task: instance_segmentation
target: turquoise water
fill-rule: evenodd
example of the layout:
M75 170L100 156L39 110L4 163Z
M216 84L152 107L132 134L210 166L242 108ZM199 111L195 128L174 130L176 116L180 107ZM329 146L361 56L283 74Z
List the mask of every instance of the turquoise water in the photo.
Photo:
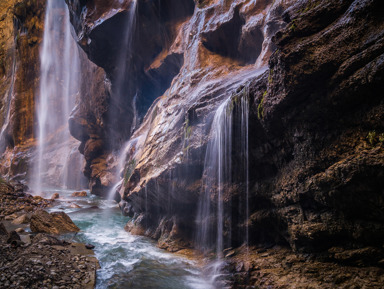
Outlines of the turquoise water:
M200 269L195 262L158 249L153 241L145 237L134 236L124 230L124 226L129 219L121 215L117 204L113 201L104 200L94 196L89 196L85 198L74 198L70 196L73 191L51 190L52 194L56 192L60 193L60 199L50 211L65 211L82 231L74 237L74 240L95 245L94 250L102 268L97 271L97 283L96 288L124 288L147 289L214 289L209 280L205 279ZM82 208L73 208L75 204Z

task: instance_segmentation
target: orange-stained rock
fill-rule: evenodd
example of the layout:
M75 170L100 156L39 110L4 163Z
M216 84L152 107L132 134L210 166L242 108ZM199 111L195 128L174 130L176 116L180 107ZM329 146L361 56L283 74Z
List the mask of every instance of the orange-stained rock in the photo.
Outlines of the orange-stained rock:
M60 197L59 193L55 193L51 196L51 200L59 199Z
M83 191L79 192L75 192L70 195L73 197L85 197L87 196L87 192L86 191Z
M76 232L81 231L72 221L68 215L63 212L57 212L49 213L43 210L38 210L32 215L31 220L30 227L32 232L38 233L42 233L59 234L71 232Z

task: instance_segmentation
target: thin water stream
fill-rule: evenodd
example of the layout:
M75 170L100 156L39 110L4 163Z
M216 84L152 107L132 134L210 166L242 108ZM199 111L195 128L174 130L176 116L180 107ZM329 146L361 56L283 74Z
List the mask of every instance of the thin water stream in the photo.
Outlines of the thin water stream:
M121 214L116 203L109 200L105 200L93 195L84 198L78 197L71 197L73 191L67 190L50 190L50 193L58 192L61 198L50 211L56 211L60 210L66 212L82 231L75 236L75 241L95 244L95 253L101 265L101 269L97 271L97 283L96 288L119 288L152 289L214 289L204 277L196 261L189 260L183 257L158 249L153 241L145 237L132 235L124 230L124 226L129 219ZM82 208L73 208L75 204Z

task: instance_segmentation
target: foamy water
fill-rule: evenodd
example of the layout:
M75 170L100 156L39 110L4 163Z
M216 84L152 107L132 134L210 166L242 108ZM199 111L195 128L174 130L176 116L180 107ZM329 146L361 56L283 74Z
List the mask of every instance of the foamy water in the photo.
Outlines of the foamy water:
M121 215L117 205L114 201L103 200L95 196L82 197L69 197L73 191L50 190L50 194L57 192L61 195L56 205L49 210L54 211L60 210L69 214L72 219L82 231L75 236L74 240L95 245L95 253L101 265L101 269L97 271L97 288L133 288L142 289L146 288L161 289L215 289L204 277L200 269L194 261L164 251L156 247L154 242L147 238L139 236L134 236L124 230L124 226L130 218ZM83 208L70 208L74 203Z

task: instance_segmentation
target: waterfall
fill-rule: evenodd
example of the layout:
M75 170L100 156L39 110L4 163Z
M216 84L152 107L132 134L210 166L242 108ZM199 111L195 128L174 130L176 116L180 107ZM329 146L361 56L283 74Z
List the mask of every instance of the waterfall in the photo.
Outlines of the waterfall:
M109 123L110 125L109 130L110 136L108 137L109 145L112 149L117 151L121 149L124 141L126 141L136 126L138 121L136 114L136 107L137 91L132 91L128 85L128 79L135 76L130 74L134 62L132 61L133 55L134 33L135 35L138 1L136 0L132 0L122 28L124 34L121 42L116 60L114 73L111 77L113 78L112 97L109 104L110 108L108 112ZM127 105L126 100L132 98L132 110L123 115L121 109ZM132 122L130 127L122 125L127 119L131 117L132 113ZM113 137L114 132L118 137Z
M136 24L137 4L137 0L132 0L131 5L125 29L125 36L122 43L122 48L121 46L118 58L118 62L117 64L119 73L118 73L116 81L115 80L116 86L116 92L120 97L124 92L124 83L125 77L131 61L132 53L133 37L135 30ZM127 60L128 57L128 62Z
M213 120L211 130L211 139L208 144L205 159L204 168L204 174L203 193L199 203L198 216L197 222L199 225L197 240L202 249L205 251L215 246L217 256L221 257L223 249L223 203L224 181L230 183L231 175L231 152L232 130L232 113L227 113L228 109L228 105L231 101L230 96L218 107ZM214 209L213 197L216 201L217 206L215 214L216 220L216 231L212 223L211 216Z
M249 216L249 86L247 85L244 89L244 97L241 98L241 136L242 152L244 153L243 158L243 164L245 180L245 190L246 194L245 199L245 231L246 229L245 243L247 247L247 254L249 250L249 226L248 222Z
M117 66L119 72L116 77L114 90L116 99L119 99L126 94L125 87L125 80L130 67L132 54L133 38L136 26L137 6L137 0L133 0L130 7L125 29L125 36L122 43L122 46L119 53ZM137 139L131 139L121 146L120 150L115 151L114 153L117 158L116 175L115 177L117 180L107 194L107 198L110 200L114 199L117 192L121 187L121 186L126 180L128 176L132 163L128 163L134 161L133 155L129 155L130 152L135 149ZM136 105L137 95L136 93L132 99L133 117L130 132L132 135L139 122ZM115 118L114 111L110 111L111 119ZM110 146L114 148L114 145ZM113 119L111 122L114 123Z
M37 159L35 163L31 182L36 193L41 193L43 187L50 185L56 185L62 187L67 187L69 166L68 167L69 156L73 147L74 139L71 138L68 127L68 120L71 109L74 105L76 95L79 93L80 85L80 65L78 48L76 43L72 36L68 10L64 0L48 0L46 9L42 47L40 54L41 64L40 71L41 75L40 82L40 87L36 104L37 128L36 127L37 145ZM48 180L48 174L55 175L56 181ZM81 167L77 173L81 176ZM57 164L50 164L51 160ZM54 167L59 165L61 168Z
M197 236L196 243L200 250L207 252L215 250L216 260L208 268L213 283L220 282L219 278L224 264L223 260L225 248L231 246L232 233L231 224L231 199L232 197L231 186L234 182L242 184L242 189L238 200L239 206L239 210L245 219L240 219L245 226L242 238L245 245L248 246L249 240L248 224L249 212L249 206L248 202L249 194L249 165L248 142L249 96L249 86L245 85L243 89L240 93L234 94L227 98L216 110L212 123L210 133L210 139L208 143L205 158L202 192L200 197L196 222L197 222ZM236 180L232 179L236 176Z
M134 160L137 142L137 138L128 141L123 147L119 153L117 157L118 162L116 168L116 179L118 180L110 190L107 195L107 199L111 200L115 199L115 195L120 188L122 184L127 181L128 177L133 169Z

